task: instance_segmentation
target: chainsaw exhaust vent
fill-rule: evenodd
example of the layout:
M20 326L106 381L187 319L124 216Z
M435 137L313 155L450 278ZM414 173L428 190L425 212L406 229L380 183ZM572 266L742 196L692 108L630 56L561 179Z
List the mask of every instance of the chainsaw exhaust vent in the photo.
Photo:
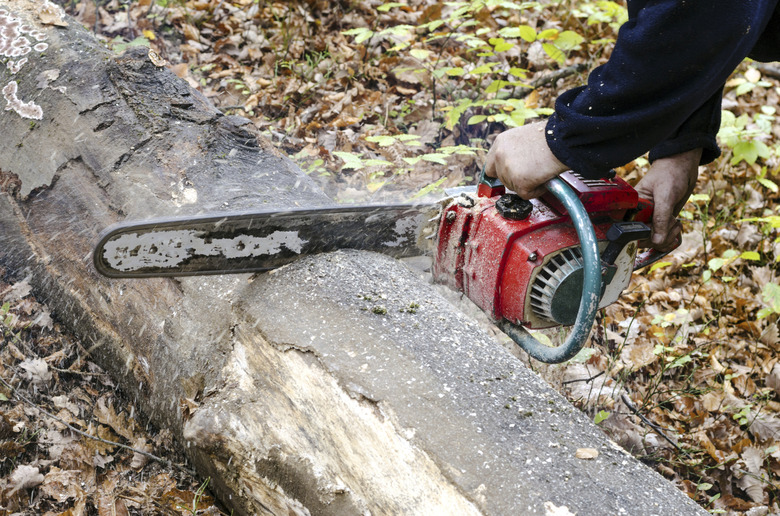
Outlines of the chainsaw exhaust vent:
M589 188L593 190L604 189L614 189L614 185L611 183L602 179L587 179L579 174L572 172L571 174L575 177L581 181Z
M580 247L574 247L563 250L551 258L541 269L535 279L530 294L530 301L532 309L535 315L543 319L557 324L570 325L574 323L579 307L583 281L583 259Z

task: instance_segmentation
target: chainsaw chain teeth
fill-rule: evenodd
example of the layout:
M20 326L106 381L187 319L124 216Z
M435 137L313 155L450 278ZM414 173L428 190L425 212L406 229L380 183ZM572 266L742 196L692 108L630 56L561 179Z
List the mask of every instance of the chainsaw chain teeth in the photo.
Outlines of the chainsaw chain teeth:
M561 284L567 277L577 270L583 268L584 264L580 247L565 249L550 259L542 268L535 279L530 296L530 300L533 312L539 317L557 324L562 323L555 319L552 313L552 303Z

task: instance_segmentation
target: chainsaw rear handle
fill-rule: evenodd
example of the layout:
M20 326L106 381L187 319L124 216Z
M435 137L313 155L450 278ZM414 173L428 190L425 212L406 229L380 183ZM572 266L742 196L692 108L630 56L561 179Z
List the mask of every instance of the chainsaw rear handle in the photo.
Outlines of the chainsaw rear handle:
M601 267L597 238L590 217L577 196L560 178L554 178L546 183L546 187L562 204L570 216L580 241L583 260L583 289L578 312L572 329L566 341L558 347L548 347L534 337L522 326L503 319L497 326L534 359L547 363L559 363L571 359L581 350L590 334L598 308L602 286ZM491 194L498 195L499 189L503 190L503 186L498 179L486 177L484 167L480 179L480 194Z
M681 245L682 241L681 236L678 236L672 248L668 251L660 251L650 248L638 254L635 259L633 270L636 271L654 263L666 256L672 251ZM634 214L632 220L646 223L652 226L652 219L654 208L654 203L647 199L639 198L636 212Z

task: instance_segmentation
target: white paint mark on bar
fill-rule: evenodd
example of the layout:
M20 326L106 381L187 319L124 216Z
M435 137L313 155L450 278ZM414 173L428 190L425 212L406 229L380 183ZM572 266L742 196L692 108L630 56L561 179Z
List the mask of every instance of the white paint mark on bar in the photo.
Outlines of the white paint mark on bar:
M278 231L263 237L258 237L242 235L231 238L204 238L201 232L194 230L172 230L170 231L155 231L151 233L132 233L124 234L106 243L104 247L103 257L106 263L116 271L125 271L138 270L146 267L165 268L173 268L191 258L202 256L220 256L230 259L279 254L284 248L299 255L307 241L300 238L297 231Z
M398 247L404 244L411 238L414 239L417 231L425 221L425 216L422 214L415 214L417 215L402 218L396 221L394 231L398 236L395 241L384 242L384 245L388 247Z

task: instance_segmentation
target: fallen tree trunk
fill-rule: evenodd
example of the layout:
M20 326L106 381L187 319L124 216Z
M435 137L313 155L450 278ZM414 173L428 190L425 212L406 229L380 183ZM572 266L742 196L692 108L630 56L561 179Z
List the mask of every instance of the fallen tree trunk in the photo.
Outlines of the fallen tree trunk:
M223 502L240 514L542 514L564 505L576 513L685 514L699 508L665 481L612 445L590 422L403 265L380 255L347 251L304 259L267 275L118 281L99 277L91 266L90 250L102 228L119 220L219 210L322 205L331 202L298 169L261 139L247 119L225 116L139 48L116 58L73 22L47 13L39 1L0 2L0 25L7 27L0 49L8 65L0 71L0 84L8 107L0 115L5 135L0 142L0 262L19 276L25 276L61 322L82 339L93 359L111 373L156 425L170 429L198 471L208 477ZM574 458L576 448L598 448L599 458L588 462ZM11 54L25 42L32 49L22 56Z

